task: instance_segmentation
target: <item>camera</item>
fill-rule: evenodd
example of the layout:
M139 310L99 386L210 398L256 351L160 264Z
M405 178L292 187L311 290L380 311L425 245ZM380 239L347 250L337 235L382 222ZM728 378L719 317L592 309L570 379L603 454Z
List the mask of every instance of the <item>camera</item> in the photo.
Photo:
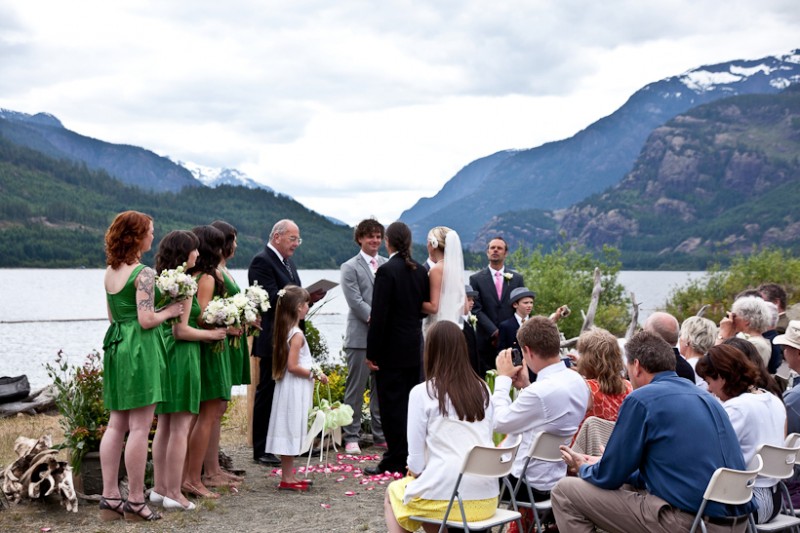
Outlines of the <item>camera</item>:
M519 348L512 348L511 354L512 358L512 364L515 366L522 366L523 364L523 357L521 352Z
M571 311L567 305L564 305L560 313L561 317L564 318L570 315Z

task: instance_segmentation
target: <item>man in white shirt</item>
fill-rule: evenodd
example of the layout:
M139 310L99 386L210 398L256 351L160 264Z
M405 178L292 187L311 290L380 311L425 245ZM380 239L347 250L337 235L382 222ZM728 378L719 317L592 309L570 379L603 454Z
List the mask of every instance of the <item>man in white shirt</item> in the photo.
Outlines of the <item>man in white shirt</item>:
M579 374L567 368L560 355L560 336L556 324L547 317L535 316L525 321L517 332L517 338L523 357L523 366L513 366L510 348L502 351L496 358L497 376L492 400L495 417L495 431L509 434L512 439L522 434L522 442L512 470L513 478L523 477L533 490L534 500L547 499L556 482L566 475L566 465L562 462L531 461L526 472L521 471L534 435L543 431L562 437L565 445L569 444L585 414L590 396L589 388ZM522 390L512 403L509 393L511 385ZM538 374L537 382L530 384L527 368ZM518 499L527 499L527 491L519 490Z

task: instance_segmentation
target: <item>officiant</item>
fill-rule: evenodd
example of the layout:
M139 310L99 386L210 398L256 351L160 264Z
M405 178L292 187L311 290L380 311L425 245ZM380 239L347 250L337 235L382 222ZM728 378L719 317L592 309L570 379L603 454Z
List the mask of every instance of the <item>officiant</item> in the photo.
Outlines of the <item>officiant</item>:
M252 422L253 456L255 462L268 466L280 465L280 460L272 454L265 453L266 439L272 405L275 383L272 377L272 361L274 314L277 303L277 292L288 285L302 286L297 269L292 258L296 249L302 244L299 228L292 220L284 219L276 222L270 233L268 241L263 251L252 258L248 271L248 281L250 285L257 283L268 292L271 306L269 310L261 316L262 331L259 336L254 338L251 355L259 359L259 380L254 400ZM310 293L310 305L322 299L326 293L323 289ZM304 330L304 324L301 320L300 327Z

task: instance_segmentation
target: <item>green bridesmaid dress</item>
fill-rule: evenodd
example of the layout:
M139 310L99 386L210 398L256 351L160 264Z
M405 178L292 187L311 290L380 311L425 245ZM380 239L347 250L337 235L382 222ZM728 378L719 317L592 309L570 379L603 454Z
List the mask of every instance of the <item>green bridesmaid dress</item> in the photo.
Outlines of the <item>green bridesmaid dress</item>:
M234 347L231 342L232 338L228 339L228 344L230 359L232 385L245 385L251 383L250 370L249 351L246 336L242 335L239 339L240 343L238 347ZM220 269L223 275L223 279L227 294L227 296L231 297L241 292L240 288L233 278L227 274L225 270Z
M199 413L201 378L200 360L201 356L201 342L180 340L174 337L172 326L166 323L162 325L162 334L166 350L167 373L170 384L170 395L157 406L156 414L165 414L183 412ZM199 330L198 320L201 310L195 295L191 303L191 310L189 318L189 326Z
M200 370L201 383L200 398L200 402L217 399L230 400L232 387L230 357L228 353L228 344L227 339L223 341L225 348L220 352L214 352L212 347L215 343L201 343ZM198 323L202 320L202 316L198 315ZM195 279L199 281L200 275Z
M139 265L134 269L122 290L114 294L106 293L108 306L113 320L107 331L103 342L104 356L104 406L110 410L128 410L155 404L162 401L168 392L168 382L166 378L165 349L159 328L143 329L138 321L135 279L146 265Z

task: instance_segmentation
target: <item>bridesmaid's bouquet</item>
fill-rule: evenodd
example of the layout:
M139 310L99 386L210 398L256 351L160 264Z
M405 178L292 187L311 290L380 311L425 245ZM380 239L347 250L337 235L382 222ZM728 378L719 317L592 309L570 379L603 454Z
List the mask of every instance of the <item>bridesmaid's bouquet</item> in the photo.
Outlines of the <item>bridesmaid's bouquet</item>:
M234 302L232 298L221 298L217 296L209 302L204 311L202 317L204 322L210 325L218 327L239 327L241 323L241 314L239 309ZM212 353L219 353L223 351L224 347L225 339L213 342L212 347Z
M231 304L235 306L239 315L238 320L238 324L242 324L246 325L252 322L255 322L257 315L246 295L240 292L229 298ZM239 348L241 337L239 336L232 336L230 341L233 348Z
M157 287L161 293L162 297L158 305L160 308L167 304L192 298L197 291L197 284L193 277L186 273L186 262L174 269L166 269L159 274L155 281ZM178 316L167 320L167 324L176 324L180 320Z
M244 293L249 303L243 311L243 322L248 328L248 334L252 334L254 337L258 337L261 331L257 328L253 327L261 314L267 312L271 306L268 293L265 289L259 286L257 281L253 285L246 288Z

